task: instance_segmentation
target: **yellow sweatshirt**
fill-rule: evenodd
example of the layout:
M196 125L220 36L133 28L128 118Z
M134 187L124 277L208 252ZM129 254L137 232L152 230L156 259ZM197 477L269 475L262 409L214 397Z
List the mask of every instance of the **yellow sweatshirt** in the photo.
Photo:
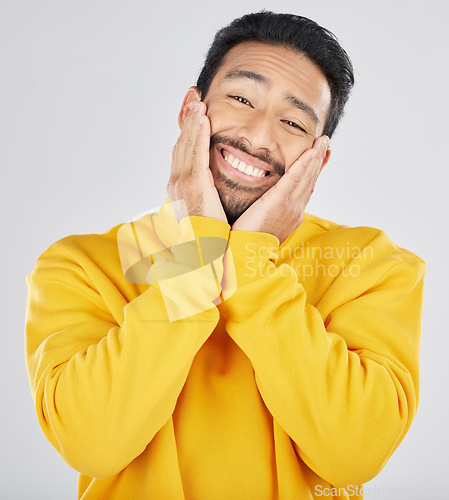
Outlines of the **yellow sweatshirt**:
M363 485L380 471L406 433L416 413L418 397L420 325L424 264L417 256L396 246L378 229L346 227L309 215L282 246L271 234L231 230L227 223L195 216L178 225L168 203L161 212L149 215L132 224L119 226L102 235L71 236L56 243L43 253L28 280L29 291L26 331L27 367L39 422L47 438L69 465L79 472L78 498L105 500L291 500L315 498L363 498ZM205 258L204 241L228 241L225 258ZM180 246L191 238L198 244L199 262ZM135 248L143 258L139 264Z

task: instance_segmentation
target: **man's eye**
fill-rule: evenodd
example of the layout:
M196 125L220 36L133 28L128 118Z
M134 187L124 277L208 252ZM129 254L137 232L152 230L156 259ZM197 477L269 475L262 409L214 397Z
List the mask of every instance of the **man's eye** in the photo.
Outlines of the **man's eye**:
M284 120L284 124L285 123L290 126L294 128L296 128L305 133L306 133L305 129L294 122L289 120Z
M251 103L245 98L241 96L233 95L232 95L228 97L230 97L238 101L239 102L243 103L243 104L251 106Z

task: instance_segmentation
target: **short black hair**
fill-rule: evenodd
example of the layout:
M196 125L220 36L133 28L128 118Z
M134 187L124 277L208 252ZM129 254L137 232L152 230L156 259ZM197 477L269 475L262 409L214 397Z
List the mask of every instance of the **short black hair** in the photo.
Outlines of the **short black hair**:
M343 114L344 108L354 83L354 77L353 66L347 53L341 46L333 33L307 18L290 14L281 14L268 11L255 12L236 19L216 33L214 40L206 56L205 62L197 81L197 87L203 99L206 95L213 79L220 67L227 52L237 44L249 41L254 41L289 48L305 56L320 68L327 80L331 91L331 105L323 132L331 138Z

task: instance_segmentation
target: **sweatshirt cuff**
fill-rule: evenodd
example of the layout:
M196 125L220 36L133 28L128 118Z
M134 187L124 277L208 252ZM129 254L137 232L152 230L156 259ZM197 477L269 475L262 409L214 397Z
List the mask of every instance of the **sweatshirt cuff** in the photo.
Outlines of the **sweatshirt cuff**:
M205 237L212 237L221 238L227 241L229 237L230 229L229 224L220 220L201 216L188 216L190 217L185 217L178 223L181 231L181 241L187 241L194 238Z
M148 281L157 283L160 289L170 322L196 315L214 307L221 302L221 282L223 271L223 258L226 251L230 229L229 225L219 220L196 216L184 217L179 223L180 235L178 242L170 248L170 252L164 252L160 259L156 260L150 270Z

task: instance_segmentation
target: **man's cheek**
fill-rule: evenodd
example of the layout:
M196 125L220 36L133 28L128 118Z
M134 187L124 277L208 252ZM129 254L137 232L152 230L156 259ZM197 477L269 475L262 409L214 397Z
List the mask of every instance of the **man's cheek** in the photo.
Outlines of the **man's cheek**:
M216 115L208 115L210 121L211 129L211 136L212 136L218 133L224 135L228 135L230 134L226 134L227 129L226 124L225 124L223 119Z
M208 107L206 114L208 116L211 126L211 135L218 133L224 135L233 136L233 130L235 134L236 126L235 117L230 116L229 111L222 107L213 104Z
M286 172L288 171L291 166L299 160L304 153L313 147L313 140L309 140L309 141L303 143L300 148L297 148L295 152L292 152L292 154L286 162Z

